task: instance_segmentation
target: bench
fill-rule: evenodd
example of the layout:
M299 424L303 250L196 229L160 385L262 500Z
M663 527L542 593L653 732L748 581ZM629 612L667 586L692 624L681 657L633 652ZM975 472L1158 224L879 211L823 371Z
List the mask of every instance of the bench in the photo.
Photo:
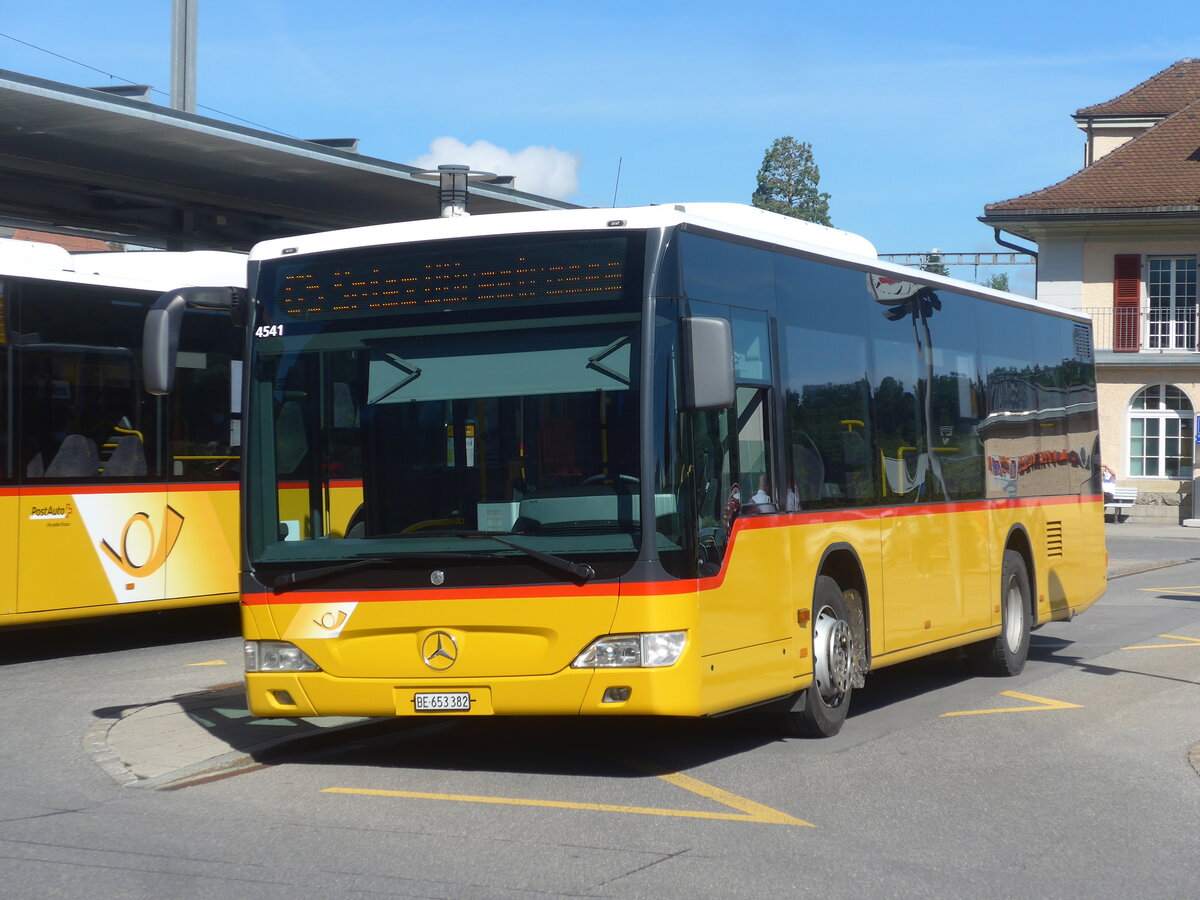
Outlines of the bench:
M1131 508L1136 504L1138 493L1138 488L1125 488L1112 486L1105 489L1104 494L1104 508L1106 516L1111 511L1114 523L1122 522L1121 510Z

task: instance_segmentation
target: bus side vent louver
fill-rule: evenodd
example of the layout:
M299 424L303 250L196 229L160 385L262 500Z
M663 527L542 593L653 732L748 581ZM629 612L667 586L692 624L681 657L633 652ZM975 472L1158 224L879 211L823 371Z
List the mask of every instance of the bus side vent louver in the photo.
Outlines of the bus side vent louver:
M1063 529L1061 521L1049 521L1046 526L1046 552L1048 557L1063 557Z

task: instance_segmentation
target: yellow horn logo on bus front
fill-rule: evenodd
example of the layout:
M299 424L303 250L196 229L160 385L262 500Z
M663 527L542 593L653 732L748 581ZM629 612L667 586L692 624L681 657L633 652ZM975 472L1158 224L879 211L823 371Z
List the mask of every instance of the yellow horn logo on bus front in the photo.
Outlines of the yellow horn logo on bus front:
M184 522L184 517L177 511L168 505L165 510L162 534L156 542L154 531L149 514L142 512L135 513L127 522L122 533L119 553L110 546L107 541L101 540L100 547L111 560L124 572L135 577L145 577L154 573L162 566L176 544ZM131 556L129 543L131 531L138 523L148 531L150 552L146 558L140 561Z

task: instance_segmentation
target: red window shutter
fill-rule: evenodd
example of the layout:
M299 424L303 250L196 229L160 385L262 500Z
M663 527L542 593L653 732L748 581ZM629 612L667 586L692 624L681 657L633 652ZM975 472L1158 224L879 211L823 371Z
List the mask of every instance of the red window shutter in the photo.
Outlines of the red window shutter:
M1141 254L1116 254L1114 258L1114 293L1113 350L1120 352L1137 352L1140 348L1141 261Z

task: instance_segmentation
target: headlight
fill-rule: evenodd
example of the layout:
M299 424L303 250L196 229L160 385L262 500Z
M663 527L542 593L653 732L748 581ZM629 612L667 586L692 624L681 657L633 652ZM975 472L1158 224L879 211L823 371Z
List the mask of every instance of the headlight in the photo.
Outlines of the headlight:
M288 642L268 640L269 641L244 641L245 667L247 672L306 672L321 671L320 667L298 647Z
M661 667L673 665L680 657L686 642L686 631L620 635L609 635L598 639L586 648L571 664L576 668L610 668Z

